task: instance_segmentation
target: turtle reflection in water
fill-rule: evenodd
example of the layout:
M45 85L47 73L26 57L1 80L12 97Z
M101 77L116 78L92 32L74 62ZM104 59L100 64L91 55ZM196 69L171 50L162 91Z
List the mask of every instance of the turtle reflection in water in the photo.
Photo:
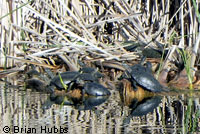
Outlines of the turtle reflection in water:
M47 100L43 105L43 109L49 109L53 104L57 104L63 106L72 106L76 108L74 109L83 110L90 110L97 106L102 104L107 100L109 96L90 96L84 95L84 97L80 97L82 96L80 92L80 90L75 89L73 90L72 90L67 93L60 91L60 93L56 92L56 93L50 95L50 96Z
M135 91L134 92L131 82L125 79L123 79L121 84L119 88L120 88L120 92L121 98L123 102L126 106L133 107L133 105L137 105L137 103L142 101L142 100L146 98L152 97L156 94L152 92L147 91L149 90L144 90L144 89L138 86L136 88L138 89Z
M136 92L137 88L136 89L137 85L138 85L147 90L151 92L158 92L169 91L161 85L154 77L152 73L151 67L152 67L150 62L148 62L146 63L146 67L142 65L143 59L142 62L133 66L128 66L127 64L123 64L123 66L124 66L126 70L126 74L129 80L131 81L134 88L133 88Z
M81 110L90 110L94 108L96 106L98 106L104 103L108 98L108 96L88 96L90 97L86 97L82 102L83 103L77 103L74 105L76 109Z
M146 98L140 102L138 103L136 104L138 105L133 104L130 106L134 106L129 108L131 108L131 112L128 117L124 119L123 124L125 125L129 124L132 117L137 116L142 116L148 114L149 112L153 112L153 111L161 102L162 97L160 96L155 96L147 98ZM135 103L135 102L136 101L132 102Z
M125 120L123 121L124 125L130 124L129 123L130 121L133 116L142 116L147 114L148 113L153 111L161 102L161 98L160 96L156 96L156 93L152 92L149 91L141 87L142 86L134 85L137 87L132 87L132 85L131 81L127 80L128 79L123 79L121 85L123 87L120 87L121 94L121 98L124 104L127 106L131 109L131 112ZM136 90L132 89L134 88L138 89Z

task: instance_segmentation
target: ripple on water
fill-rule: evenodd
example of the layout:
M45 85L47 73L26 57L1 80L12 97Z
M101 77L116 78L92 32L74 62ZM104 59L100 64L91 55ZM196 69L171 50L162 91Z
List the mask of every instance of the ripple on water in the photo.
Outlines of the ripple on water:
M49 128L49 129L54 127L60 130L64 129L70 133L129 133L170 133L174 132L178 133L189 132L195 132L199 131L200 122L199 119L200 113L199 109L200 107L198 93L194 93L194 95L182 93L183 94L175 94L163 95L160 104L148 114L139 117L131 116L131 112L132 112L137 108L135 107L129 108L128 106L124 105L122 101L118 92L112 90L112 94L105 103L102 104L89 110L78 110L71 106L62 106L53 104L47 109L41 108L48 98L48 94L42 94L37 92L33 92L29 90L23 91L25 90L7 88L1 86L0 99L1 103L0 104L0 114L1 120L0 127L8 126L12 129L12 126L17 126L20 128L35 128L39 131L43 127ZM136 105L137 106L145 103L143 102L137 102ZM183 128L183 124L185 125Z

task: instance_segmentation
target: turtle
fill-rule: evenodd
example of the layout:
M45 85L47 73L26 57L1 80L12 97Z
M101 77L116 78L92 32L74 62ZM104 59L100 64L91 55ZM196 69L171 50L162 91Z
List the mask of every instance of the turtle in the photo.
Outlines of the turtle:
M99 78L102 77L101 73L100 73L96 70L92 68L88 67L86 69L86 67L84 68L79 71L69 71L61 73L60 72L60 76L58 75L53 78L50 83L48 87L49 88L52 90L54 90L55 86L58 90L62 90L64 89L63 84L67 85L68 86L68 90L72 89L73 86L78 86L76 85L82 86L87 82L98 82ZM62 78L63 83L62 85L61 80Z
M92 96L107 96L111 95L110 91L102 85L98 83L94 82L88 82L86 83L85 83L82 90L82 94L86 94L85 93Z
M80 74L80 72L76 71L68 71L66 72L60 73L60 76L58 75L53 78L50 82L49 87L49 89L50 87L53 91L55 86L58 90L62 90L64 89L63 84L67 85L71 84L71 82L75 80ZM62 85L61 80L62 79L63 83ZM60 78L61 75L61 79Z
M75 81L75 83L83 86L86 82L99 82L99 79L103 77L103 73L102 75L98 70L98 69L90 67L84 67L80 69L79 72L81 73L77 78Z
M105 96L110 95L110 93L107 88L106 88L102 85L97 82L99 82L97 76L96 78L93 74L87 73L83 73L79 75L76 79L74 83L80 87L83 87L81 88L82 90L82 95L83 97L85 93L89 95L90 96Z
M131 81L134 88L132 88L136 91L137 90L136 85L138 85L151 92L157 92L168 91L168 89L163 87L159 82L153 75L151 68L151 63L149 62L147 62L146 67L141 64L141 63L133 65L134 66L128 66L127 64L123 64L123 66L124 66L126 70L126 75L127 73L128 77Z
M84 73L80 74L76 79L75 82L78 84L82 84L82 85L87 82L98 82L99 79L93 75L89 73Z
M52 93L52 90L48 88L45 87L47 86L45 82L35 78L30 78L32 79L29 79L25 81L26 87L27 88L33 89L31 90L34 91L48 93Z
M103 77L103 73L102 75L98 70L98 69L90 67L84 67L80 69L79 72L82 73L88 73L92 75L97 78L102 78Z
M60 90L64 89L63 85L62 85L61 81L62 78L63 83L66 85L70 84L70 83L76 79L80 74L79 72L75 71L66 71L68 72L60 73L60 76L58 75L53 78L50 83L50 86L54 86ZM61 79L60 78L61 75Z
M82 67L79 71L79 72L88 73L93 73L98 72L98 70L94 68L90 67Z
M69 71L61 73L60 74L60 75L62 79L64 84L68 85L69 83L74 82L83 83L83 81L98 81L99 77L100 78L104 76L99 72L98 71L97 69L90 67L84 67L82 68L78 71ZM51 80L50 85L55 85L58 89L62 89L64 88L61 82L60 83L60 78L58 74L57 76L56 76Z
M35 69L28 71L26 74L27 78L34 78L36 76L40 76L40 73L36 70Z
M47 81L49 81L49 78L42 74L37 71L38 70L33 69L33 70L28 71L25 76L25 80L26 88L28 88L32 89L32 91L42 92L47 93L52 93L52 90L48 88L46 88L47 84Z

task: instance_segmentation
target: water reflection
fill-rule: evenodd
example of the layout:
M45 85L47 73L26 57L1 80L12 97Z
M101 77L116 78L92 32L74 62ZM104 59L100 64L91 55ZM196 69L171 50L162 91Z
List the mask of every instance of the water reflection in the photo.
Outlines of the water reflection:
M94 108L96 106L100 105L106 101L109 97L110 96L91 96L76 98L65 95L59 95L51 94L49 98L47 100L42 106L43 109L47 109L52 108L50 107L54 104L57 104L62 106L69 105L67 106L72 106L76 109L81 110L90 110Z
M48 104L49 94L40 93L29 90L25 90L22 88L9 88L4 85L1 85L0 100L0 133L3 133L3 129L6 125L13 129L13 126L17 126L20 128L36 128L38 133L41 127L51 128L55 127L61 131L64 127L70 133L136 133L180 133L199 132L200 120L199 122L200 115L199 92L195 92L190 94L182 92L183 93L169 93L161 97L149 94L145 97L140 96L137 100L130 97L123 100L119 91L113 89L110 98L89 98L84 100L80 99L81 101L75 105L73 101L80 101L78 100L66 100L73 103L70 105L59 105L59 101ZM18 84L13 82L14 86ZM45 109L44 106L50 106ZM149 111L147 107L150 107Z
M187 95L181 97L187 97L183 99L185 100L179 99L173 100L170 107L166 107L166 112L167 114L165 116L165 123L171 125L175 123L177 128L181 128L184 133L191 132L195 132L198 130L199 133L199 124L200 112L199 97L197 98L192 95L186 96ZM173 112L171 112L170 108L174 109L173 110ZM177 96L180 97L182 96Z
M145 115L150 112L154 112L153 111L161 102L161 98L163 97L158 96L154 96L152 97L143 99L141 102L138 102L137 98L133 99L133 103L135 104L131 104L130 107L131 111L129 116L126 119L125 117L124 123L126 126L129 122L130 123L131 118L135 116L141 116Z

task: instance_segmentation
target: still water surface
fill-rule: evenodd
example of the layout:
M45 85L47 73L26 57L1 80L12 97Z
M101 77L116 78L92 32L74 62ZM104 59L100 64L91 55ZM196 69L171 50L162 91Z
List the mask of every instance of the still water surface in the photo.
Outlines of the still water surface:
M79 110L83 107L67 106L63 106L52 103L48 101L49 95L43 93L33 92L30 90L24 90L23 87L18 88L16 87L8 87L3 83L1 83L0 98L0 133L45 133L43 134L52 133L68 133L72 134L89 133L93 134L112 133L124 133L129 134L142 133L146 134L159 133L186 133L191 132L200 133L200 107L199 92L197 91L189 93L178 93L174 92L167 95L157 96L147 100L137 103L137 106L133 104L128 106L123 103L118 91L112 90L112 95L100 105L93 107L89 110ZM145 107L150 107L150 112L143 110L141 109Z

